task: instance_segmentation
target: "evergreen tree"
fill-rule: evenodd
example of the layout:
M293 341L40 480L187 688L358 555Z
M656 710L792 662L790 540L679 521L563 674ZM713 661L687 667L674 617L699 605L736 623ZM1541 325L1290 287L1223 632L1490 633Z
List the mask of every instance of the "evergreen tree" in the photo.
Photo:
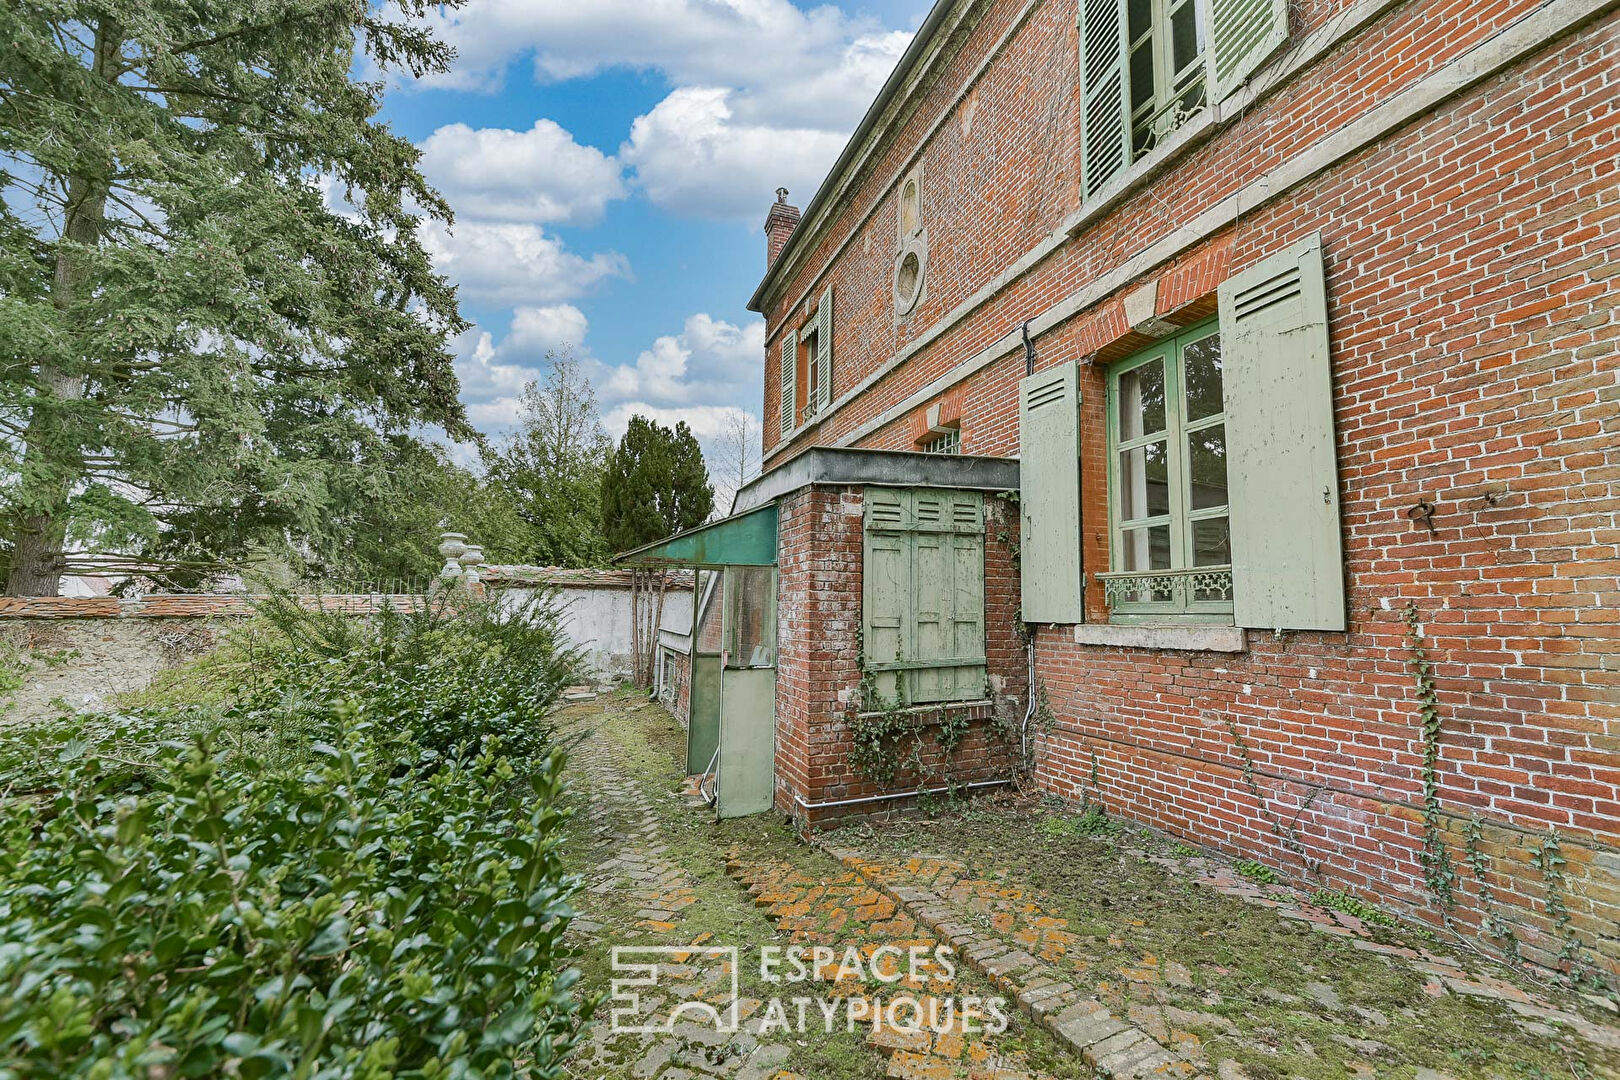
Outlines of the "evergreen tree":
M631 417L625 434L610 459L602 484L602 525L608 544L615 552L628 550L680 531L696 527L708 519L714 507L714 496L700 446L683 420L672 430L640 415Z
M389 436L423 423L469 437L446 337L463 328L452 288L434 272L416 233L422 217L449 219L449 208L418 174L416 147L376 120L382 85L353 79L357 65L421 73L444 70L452 54L423 28L425 0L398 0L382 8L361 0L197 0L182 4L119 0L10 0L0 75L0 528L10 562L7 593L54 595L76 552L185 549L202 563L268 544L304 551L330 550L344 517L333 511L344 491L385 484Z

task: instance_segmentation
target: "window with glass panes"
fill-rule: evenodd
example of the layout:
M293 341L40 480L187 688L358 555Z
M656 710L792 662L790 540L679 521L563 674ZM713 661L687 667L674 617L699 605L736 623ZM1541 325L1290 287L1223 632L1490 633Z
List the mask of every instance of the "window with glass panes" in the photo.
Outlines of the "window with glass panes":
M1111 554L1109 573L1099 574L1113 615L1122 621L1167 616L1229 621L1231 614L1231 560L1220 333L1213 322L1169 339L1110 368L1107 380Z
M1204 24L1198 9L1203 0L1127 0L1127 21L1132 151L1136 156L1144 153L1205 103Z

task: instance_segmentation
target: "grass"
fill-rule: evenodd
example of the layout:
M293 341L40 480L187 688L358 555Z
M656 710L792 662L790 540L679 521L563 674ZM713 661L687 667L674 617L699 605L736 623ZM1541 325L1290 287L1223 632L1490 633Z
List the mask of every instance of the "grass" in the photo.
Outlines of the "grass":
M1206 1041L1210 1061L1235 1057L1255 1080L1301 1077L1337 1080L1350 1075L1351 1060L1366 1061L1382 1076L1409 1077L1422 1066L1455 1076L1511 1080L1540 1071L1553 1076L1620 1075L1620 1058L1567 1034L1530 1035L1500 1004L1462 996L1433 997L1422 989L1427 975L1196 883L1191 873L1175 874L1147 857L1178 859L1197 856L1190 848L1113 819L1113 830L1087 832L1046 805L984 801L968 812L928 822L903 822L844 830L839 839L873 854L908 855L921 850L963 862L984 878L1037 890L1046 913L1066 918L1091 966L1070 980L1094 990L1150 953L1163 965L1175 961L1190 969L1194 986L1172 990L1172 1005L1219 1019L1237 1029L1234 1037L1213 1026L1191 1028ZM1450 951L1401 928L1386 914L1359 903L1351 913L1374 925L1371 932L1379 939ZM1341 1004L1326 1007L1312 994L1312 984L1330 985ZM1371 1041L1365 1050L1344 1040Z
M806 875L830 879L846 873L842 865L825 853L805 843L777 816L768 814L716 823L708 814L688 809L680 795L685 733L661 707L637 704L639 696L621 693L609 703L610 716L590 716L593 707L576 707L569 712L577 722L594 721L599 725L597 737L612 741L616 767L642 787L660 821L660 841L667 845L667 858L686 869L698 901L685 910L668 942L686 944L707 932L716 942L740 946L743 995L764 998L783 995L783 988L759 979L759 947L789 943L741 886L725 872L726 853L736 845L746 850L746 857L762 862L787 862ZM792 1054L781 1067L820 1080L863 1080L884 1074L883 1058L865 1043L863 1030L852 1035L840 1029L827 1036L816 1027L810 1036L792 1041ZM1064 1079L1091 1075L1046 1032L1019 1016L995 1044L1003 1053L1023 1051L1030 1066ZM574 872L587 872L609 853L611 845L593 833L589 814L581 813L572 822L578 840L568 858ZM620 928L636 923L632 905L596 894L587 898L591 918ZM578 959L587 988L605 989L609 976L605 945ZM996 996L987 982L958 964L958 995ZM853 940L863 928L852 920L838 933L841 941Z

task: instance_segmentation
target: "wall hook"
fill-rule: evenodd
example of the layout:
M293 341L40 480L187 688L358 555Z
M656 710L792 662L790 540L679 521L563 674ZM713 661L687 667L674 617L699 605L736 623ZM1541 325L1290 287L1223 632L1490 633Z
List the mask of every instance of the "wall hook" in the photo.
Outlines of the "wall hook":
M1406 511L1406 516L1413 521L1420 521L1426 525L1431 536L1436 535L1436 527L1433 520L1436 508L1433 503L1420 499L1417 504Z

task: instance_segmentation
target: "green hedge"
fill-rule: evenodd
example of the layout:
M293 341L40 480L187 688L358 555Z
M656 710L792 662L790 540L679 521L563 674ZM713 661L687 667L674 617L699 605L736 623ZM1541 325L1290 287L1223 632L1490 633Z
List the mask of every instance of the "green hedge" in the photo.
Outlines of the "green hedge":
M555 1076L588 1009L575 999L562 935L577 885L560 867L562 755L552 747L545 714L574 668L548 605L519 626L488 607L345 626L334 649L280 632L278 648L235 679L227 707L74 719L0 744L0 775L11 783L0 803L0 1076L194 1076Z

